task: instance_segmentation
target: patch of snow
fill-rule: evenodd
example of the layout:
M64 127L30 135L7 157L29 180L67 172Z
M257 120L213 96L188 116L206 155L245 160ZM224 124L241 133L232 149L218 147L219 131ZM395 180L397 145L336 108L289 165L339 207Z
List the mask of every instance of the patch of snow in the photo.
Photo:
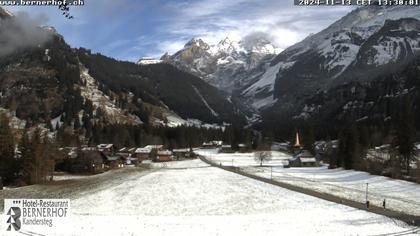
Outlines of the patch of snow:
M368 173L359 171L338 169L330 169L326 166L321 167L301 168L293 168L273 167L273 179L283 182L323 193L328 193L346 199L357 201L364 203L366 195L366 183L369 183L369 192L368 196L371 204L381 207L385 198L387 203L387 208L397 211L400 211L415 215L420 215L420 184L418 184L406 181L393 179L387 177L372 175ZM240 159L236 160L236 155L211 152L207 152L201 149L198 153L215 162L220 163L225 166L231 166L233 160L233 166L241 167L241 170L267 178L271 177L271 168L260 168L255 166L252 154L242 155ZM286 154L282 154L281 158L291 158L291 156Z
M40 235L169 235L284 235L365 235L395 233L415 228L386 217L337 204L291 191L212 167L201 164L199 160L193 160L161 168L155 168L150 171L145 171L129 168L103 175L107 178L92 185L87 184L80 188L74 189L70 197L67 193L62 196L71 198L71 216L64 226L40 229L30 228L25 229ZM18 195L37 190L37 186L31 186L21 189ZM6 216L2 213L0 220L6 223Z
M200 92L196 87L192 85L192 86L196 93L200 98L204 104L206 106L213 116L217 117L220 115L212 109L203 96Z
M22 120L17 117L15 113L16 112L13 112L8 109L7 109L0 107L0 114L4 114L9 118L10 126L15 129L21 129L21 130L25 129L26 125L26 120Z
M162 60L153 58L144 57L144 58L139 59L139 61L137 63L140 65L144 65L159 64L163 62Z
M109 121L113 123L121 123L142 124L141 120L137 117L132 115L126 115L122 109L118 108L114 101L111 100L109 96L105 95L102 91L98 89L98 83L89 73L88 69L84 65L80 64L80 73L81 79L85 81L86 85L81 87L81 93L82 97L91 101L95 109L100 108L105 112Z
M257 93L260 89L268 88L268 91L271 92L274 90L274 84L276 77L277 73L279 73L280 68L284 68L283 69L291 67L294 63L295 62L289 62L287 63L279 63L273 66L269 66L266 70L258 80L258 81L244 91L244 95L245 94L249 95Z
M54 118L50 121L51 125L53 128L55 130L58 124L59 129L63 124L63 122L61 122L61 118L63 114L59 115L58 117Z

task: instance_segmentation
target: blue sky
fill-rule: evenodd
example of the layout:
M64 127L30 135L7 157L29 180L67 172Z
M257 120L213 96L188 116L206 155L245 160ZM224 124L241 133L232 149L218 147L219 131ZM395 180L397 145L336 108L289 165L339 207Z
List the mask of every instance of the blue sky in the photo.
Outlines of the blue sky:
M173 53L182 48L185 43L193 37L201 38L210 43L216 43L228 36L236 41L249 34L263 33L279 47L283 49L301 40L311 33L316 33L346 14L352 9L345 7L301 7L293 6L293 0L150 0L85 0L85 6L71 8L71 12L75 19L69 20L63 17L56 7L13 7L8 9L14 12L23 11L38 19L43 19L44 24L54 26L65 38L72 47L84 47L121 60L137 61L141 57L158 57L166 52Z

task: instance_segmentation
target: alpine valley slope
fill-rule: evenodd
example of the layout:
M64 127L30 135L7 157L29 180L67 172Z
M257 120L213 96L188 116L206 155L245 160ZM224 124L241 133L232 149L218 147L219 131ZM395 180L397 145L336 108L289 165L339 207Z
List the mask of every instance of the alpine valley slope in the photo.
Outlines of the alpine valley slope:
M27 127L40 125L51 126L55 129L63 125L73 126L77 123L83 123L88 120L93 123L108 124L125 123L135 125L147 122L153 125L199 125L198 120L209 123L215 123L232 122L237 116L234 106L215 88L209 85L197 77L182 71L170 65L160 65L140 66L133 63L118 61L99 54L92 54L89 50L72 48L65 42L64 38L51 27L40 27L8 12L0 7L0 108L11 116L23 121Z
M385 83L385 77L397 72L402 73L416 58L420 51L420 12L417 7L388 7L370 6L356 9L324 30L308 37L301 42L288 48L277 56L271 63L271 68L275 69L277 73L266 72L266 85L269 91L274 90L272 99L276 99L276 103L265 113L272 118L281 116L307 119L321 115L330 114L336 118L342 114L349 102L362 102L361 106L365 106L367 102L374 107L378 105L374 101L388 94L401 94L414 88L405 82L402 75L394 76L394 85L387 89L379 90ZM374 89L373 83L378 87L376 97L368 97L370 89ZM357 114L355 118L361 118L361 114ZM332 106L327 108L327 104Z
M314 104L307 104L306 101L312 99L316 94L327 92L340 86L354 82L363 83L369 83L381 75L385 75L401 70L416 57L420 49L420 13L416 7L389 7L369 6L356 9L317 34L311 35L302 41L288 48L276 56L272 56L280 51L262 37L254 37L249 44L244 40L236 42L227 38L216 45L209 45L200 39L193 39L185 45L183 49L171 56L166 54L161 59L174 65L181 69L192 72L211 84L226 91L231 98L250 106L253 110L270 116L299 117L302 113L306 117L318 109Z

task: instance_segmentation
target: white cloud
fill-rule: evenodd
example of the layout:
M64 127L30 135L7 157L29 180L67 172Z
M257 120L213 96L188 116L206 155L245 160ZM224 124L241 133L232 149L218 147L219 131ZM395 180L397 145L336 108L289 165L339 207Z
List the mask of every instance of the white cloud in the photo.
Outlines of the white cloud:
M193 37L199 37L211 44L215 44L227 36L235 40L239 40L249 34L260 32L266 33L273 42L283 49L301 40L310 34L318 32L348 12L351 8L341 7L301 7L293 6L293 1L279 0L189 0L144 0L140 1L134 0L85 0L86 5L82 7L72 7L71 12L76 18L70 21L64 18L56 7L28 7L12 8L13 11L20 10L28 11L31 15L44 14L49 18L48 24L55 26L58 30L73 47L78 47L82 46L121 59L130 59L145 56L159 56L166 52L173 53L182 48L185 43Z
M310 34L318 32L351 10L351 8L343 7L318 8L293 6L293 1L288 2L276 0L262 0L258 1L252 0L207 0L196 2L185 2L170 4L166 7L173 10L173 14L168 17L161 32L172 35L174 39L178 40L177 37L189 38L198 37L210 43L216 43L227 36L235 39L239 39L255 32L263 32L268 34L275 44L283 49L303 39ZM178 43L173 45L179 45L181 49L183 44Z
M186 42L182 40L178 40L176 41L164 41L158 44L158 49L159 47L160 51L165 52L173 53L177 51L178 50L183 47Z

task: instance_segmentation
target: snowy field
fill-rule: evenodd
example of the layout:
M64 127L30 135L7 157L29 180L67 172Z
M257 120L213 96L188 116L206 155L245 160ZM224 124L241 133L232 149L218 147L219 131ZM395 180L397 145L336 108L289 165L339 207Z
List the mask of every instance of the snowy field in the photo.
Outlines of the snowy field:
M154 164L152 170L145 170L134 168L123 169L109 172L96 176L72 180L69 186L31 186L19 189L0 191L0 198L41 197L47 195L71 199L72 216L65 228L44 230L28 229L40 235L90 235L94 233L98 235L295 235L374 235L405 231L413 228L403 223L378 215L336 204L264 183L209 166L198 159L189 161ZM6 222L3 216L1 223Z
M203 149L199 150L194 151L200 155L204 156L213 162L219 164L219 163L225 166L240 166L238 167L245 166L243 167L250 166L258 166L261 164L255 160L253 153L218 153L217 149ZM263 165L276 166L282 167L288 164L288 160L290 156L284 153L276 151L272 151L272 156L271 160L263 163Z
M47 194L56 197L71 198L72 216L65 227L40 230L30 229L26 231L35 232L39 235L203 235L376 235L410 230L413 227L386 217L355 209L284 189L209 166L198 159L180 162L161 163L154 165L151 170L132 168L126 168L83 179L74 179L63 186L31 186L15 190L0 191L0 198L43 197ZM2 216L0 227L5 229L4 220Z
M420 184L399 180L392 179L387 177L371 175L369 173L351 170L337 169L329 169L325 166L312 168L285 168L273 165L269 162L263 163L268 166L273 166L273 168L267 167L258 167L251 153L247 154L236 154L232 155L218 154L213 150L201 150L197 152L215 163L220 163L225 166L231 166L233 160L233 165L241 167L241 170L268 178L272 176L275 180L313 190L320 192L332 194L345 199L349 199L361 202L365 202L366 196L366 183L368 183L368 198L371 203L378 206L382 206L383 199L386 199L387 208L420 216ZM286 158L290 157L286 154L277 154ZM236 156L241 156L237 161Z

